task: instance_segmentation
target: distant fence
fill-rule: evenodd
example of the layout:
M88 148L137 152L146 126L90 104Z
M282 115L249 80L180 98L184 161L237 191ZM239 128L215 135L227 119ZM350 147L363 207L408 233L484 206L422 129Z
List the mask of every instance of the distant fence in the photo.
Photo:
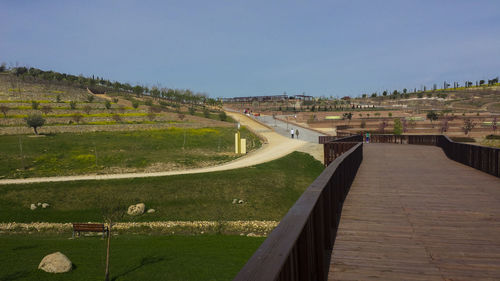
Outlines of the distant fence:
M327 281L329 257L334 244L339 223L343 204L353 180L362 161L363 153L363 143L351 144L353 146L344 153L337 157L307 189L289 211L273 231L237 275L234 280L238 281L249 280L255 281L278 280L282 281L305 280Z

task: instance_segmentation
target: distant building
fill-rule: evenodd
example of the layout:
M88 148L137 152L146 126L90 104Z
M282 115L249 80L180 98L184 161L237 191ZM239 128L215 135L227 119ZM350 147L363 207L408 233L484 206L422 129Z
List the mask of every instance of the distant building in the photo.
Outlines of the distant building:
M313 96L303 95L297 95L289 96L286 94L282 94L280 95L256 96L238 97L227 98L223 98L224 103L225 102L244 102L242 103L248 102L259 101L257 102L278 101L294 100L305 101L311 101L315 98Z
M285 93L281 95L277 95L261 96L254 96L240 97L224 98L223 101L226 102L251 102L256 101L260 102L271 101L283 101L288 99L288 97Z
M313 96L303 95L296 95L294 96L295 98L296 99L304 101L311 101L313 100Z

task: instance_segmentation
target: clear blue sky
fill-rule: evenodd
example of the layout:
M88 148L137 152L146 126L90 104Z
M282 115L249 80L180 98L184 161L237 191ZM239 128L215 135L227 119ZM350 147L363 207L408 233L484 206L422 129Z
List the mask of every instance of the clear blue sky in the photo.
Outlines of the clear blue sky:
M285 92L289 94L305 93L316 96L331 96L358 95L386 89L418 88L422 85L442 84L444 80L455 81L490 79L500 74L500 0L444 0L290 1L231 0L223 1L135 1L119 0L91 1L44 1L0 0L0 61L68 73L101 76L109 79L152 86L158 83L165 87L188 88L198 92L207 92L211 97L277 94Z

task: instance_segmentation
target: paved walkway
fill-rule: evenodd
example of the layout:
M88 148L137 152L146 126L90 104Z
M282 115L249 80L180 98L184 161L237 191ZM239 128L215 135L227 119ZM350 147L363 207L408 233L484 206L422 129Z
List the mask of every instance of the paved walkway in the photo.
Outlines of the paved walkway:
M317 144L318 142L318 137L324 135L312 130L307 129L278 120L274 119L272 116L264 115L262 116L254 117L258 120L268 125L273 128L276 132L285 137L290 138L291 136L290 131L292 128L296 130L297 128L299 131L299 139L309 142Z
M53 177L32 178L22 179L8 179L0 180L0 185L11 184L39 183L42 182L55 182L85 180L102 180L113 179L136 178L154 177L184 174L190 174L210 172L234 169L251 166L274 160L282 157L296 150L304 151L304 146L308 144L305 141L295 140L281 136L272 130L260 124L247 116L240 114L231 112L227 112L228 115L253 131L265 138L267 142L261 148L235 160L221 165L194 169L147 173L126 173L122 174L90 175L67 176Z
M448 159L440 148L432 146L388 144L369 144L364 146L364 159L344 204L340 225L331 260L329 280L500 280L500 179Z

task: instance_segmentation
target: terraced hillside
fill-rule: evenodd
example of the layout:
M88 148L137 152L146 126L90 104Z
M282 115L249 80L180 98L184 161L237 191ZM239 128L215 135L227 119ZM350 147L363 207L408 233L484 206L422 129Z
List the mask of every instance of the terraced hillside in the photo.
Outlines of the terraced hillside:
M0 143L4 144L0 147L0 178L18 178L52 176L90 174L107 174L133 172L153 172L205 167L233 160L241 156L234 153L234 135L236 131L235 122L216 106L205 103L154 97L149 94L136 95L124 90L118 90L108 93L96 90L91 90L85 85L74 84L70 82L45 80L28 76L17 76L12 73L5 72L0 74ZM251 151L261 146L260 139L245 128L241 129L242 136L247 139L247 151ZM27 124L26 117L37 114L44 118L44 124L37 129L38 136Z
M129 93L114 92L107 95L98 95L85 88L59 83L45 83L35 80L16 78L13 74L4 73L0 75L0 110L3 116L0 120L0 134L27 134L33 131L26 126L25 118L30 114L39 112L45 120L44 126L39 131L43 133L106 131L125 131L172 127L182 127L195 128L216 126L221 127L231 127L231 123L219 121L228 119L220 116L222 111L215 107L207 107L197 104L188 106L182 103L169 102L142 96L138 98Z

